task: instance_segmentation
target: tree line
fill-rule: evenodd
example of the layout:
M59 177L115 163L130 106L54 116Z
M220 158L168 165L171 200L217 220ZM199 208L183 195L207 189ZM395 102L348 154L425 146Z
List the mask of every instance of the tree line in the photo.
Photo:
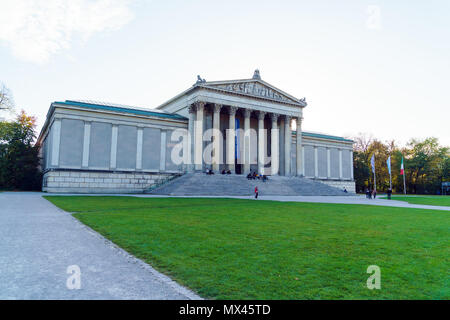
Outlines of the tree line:
M375 155L376 186L378 191L387 191L389 187L389 174L387 164L388 157L391 156L391 167L393 192L399 193L403 193L404 189L403 184L403 177L400 173L401 162L403 156L404 162L404 170L406 186L406 192L409 194L440 194L442 189L442 182L450 181L450 148L445 146L440 145L437 138L432 137L421 140L417 139L412 139L403 147L397 145L395 140L384 142L365 134L361 134L353 139L355 141L354 148L354 176L357 192L364 192L366 188L373 189L374 183L374 179L371 167L371 161L372 155Z

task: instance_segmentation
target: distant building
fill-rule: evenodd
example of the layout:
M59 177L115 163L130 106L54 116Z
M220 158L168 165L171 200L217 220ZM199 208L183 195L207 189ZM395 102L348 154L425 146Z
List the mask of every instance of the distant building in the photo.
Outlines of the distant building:
M206 81L199 76L197 82L190 88L153 110L113 104L70 100L52 103L38 140L43 160L43 191L55 192L106 193L132 193L141 192L173 176L192 171L204 171L209 169L219 172L225 169L237 174L246 174L253 171L269 175L304 176L354 193L352 140L339 137L302 131L303 110L307 104L305 99L298 99L261 80L258 69L251 79L224 81Z

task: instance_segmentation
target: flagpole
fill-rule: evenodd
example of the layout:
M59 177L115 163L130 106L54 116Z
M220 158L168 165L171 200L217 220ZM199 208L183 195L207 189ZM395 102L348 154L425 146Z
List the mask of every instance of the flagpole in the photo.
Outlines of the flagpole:
M376 192L376 174L374 169L374 189Z
M372 154L371 163L372 169L374 176L374 190L376 193L376 175L375 171L376 173L375 166L375 154Z
M403 177L404 189L404 193L406 196L406 190L405 175L405 169L403 172Z
M401 173L403 176L404 193L406 196L406 186L405 173L404 158L402 154L401 170Z

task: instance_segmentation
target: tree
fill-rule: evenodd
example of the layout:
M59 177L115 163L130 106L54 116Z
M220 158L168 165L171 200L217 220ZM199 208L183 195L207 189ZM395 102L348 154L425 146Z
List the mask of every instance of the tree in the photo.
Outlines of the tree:
M23 110L17 117L15 121L0 121L0 188L9 189L32 190L36 190L40 189L41 175L38 168L40 163L38 146L33 144L36 137L35 126L36 128L36 118L26 115Z
M354 176L356 188L357 192L364 192L365 189L370 187L370 177L371 171L370 166L369 153L368 151L370 146L374 139L373 136L364 133L360 133L358 136L351 138L355 141L354 150Z
M375 155L375 165L376 171L375 169L376 178L377 190L387 190L389 187L389 175L386 162L389 155L390 154L388 145L384 144L381 141L374 139L370 145L367 151L370 159L372 158L372 155ZM374 186L373 173L371 173L370 178L371 183L372 187Z
M364 152L355 150L353 154L354 170L355 187L357 192L364 192L369 186L370 170L367 158L367 156Z
M354 150L357 151L365 153L367 153L368 150L370 146L374 140L373 136L365 133L359 133L359 135L354 137L353 138L353 139L355 142Z
M435 193L439 190L444 177L445 165L448 160L449 154L449 148L440 146L437 138L428 138L424 140L420 140L412 139L408 144L409 149L408 152L408 164L410 184L413 193Z
M13 109L14 105L14 103L12 95L10 91L5 85L0 83L0 110L9 110Z
M377 190L386 190L389 186L389 174L386 162L387 158L391 155L391 167L393 192L403 192L403 176L400 175L400 169L402 157L404 158L407 193L422 193L435 194L440 192L442 182L450 180L449 173L450 167L449 148L440 146L437 138L429 138L422 140L413 139L403 148L399 148L393 140L384 143L365 134L361 134L353 139L355 141L354 150L354 176L357 191L363 191L365 188L373 186L373 175L371 170L370 161L373 154L375 154L375 160L377 184Z

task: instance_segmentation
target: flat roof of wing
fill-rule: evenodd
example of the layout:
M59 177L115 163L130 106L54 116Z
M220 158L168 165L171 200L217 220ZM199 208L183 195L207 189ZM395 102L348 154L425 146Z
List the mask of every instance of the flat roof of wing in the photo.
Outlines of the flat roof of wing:
M59 101L53 102L57 104L73 106L101 110L105 110L112 111L121 112L140 115L144 115L164 118L184 120L187 120L187 118L177 114L168 113L162 110L149 109L132 106L118 104L86 100L66 100L62 102Z

